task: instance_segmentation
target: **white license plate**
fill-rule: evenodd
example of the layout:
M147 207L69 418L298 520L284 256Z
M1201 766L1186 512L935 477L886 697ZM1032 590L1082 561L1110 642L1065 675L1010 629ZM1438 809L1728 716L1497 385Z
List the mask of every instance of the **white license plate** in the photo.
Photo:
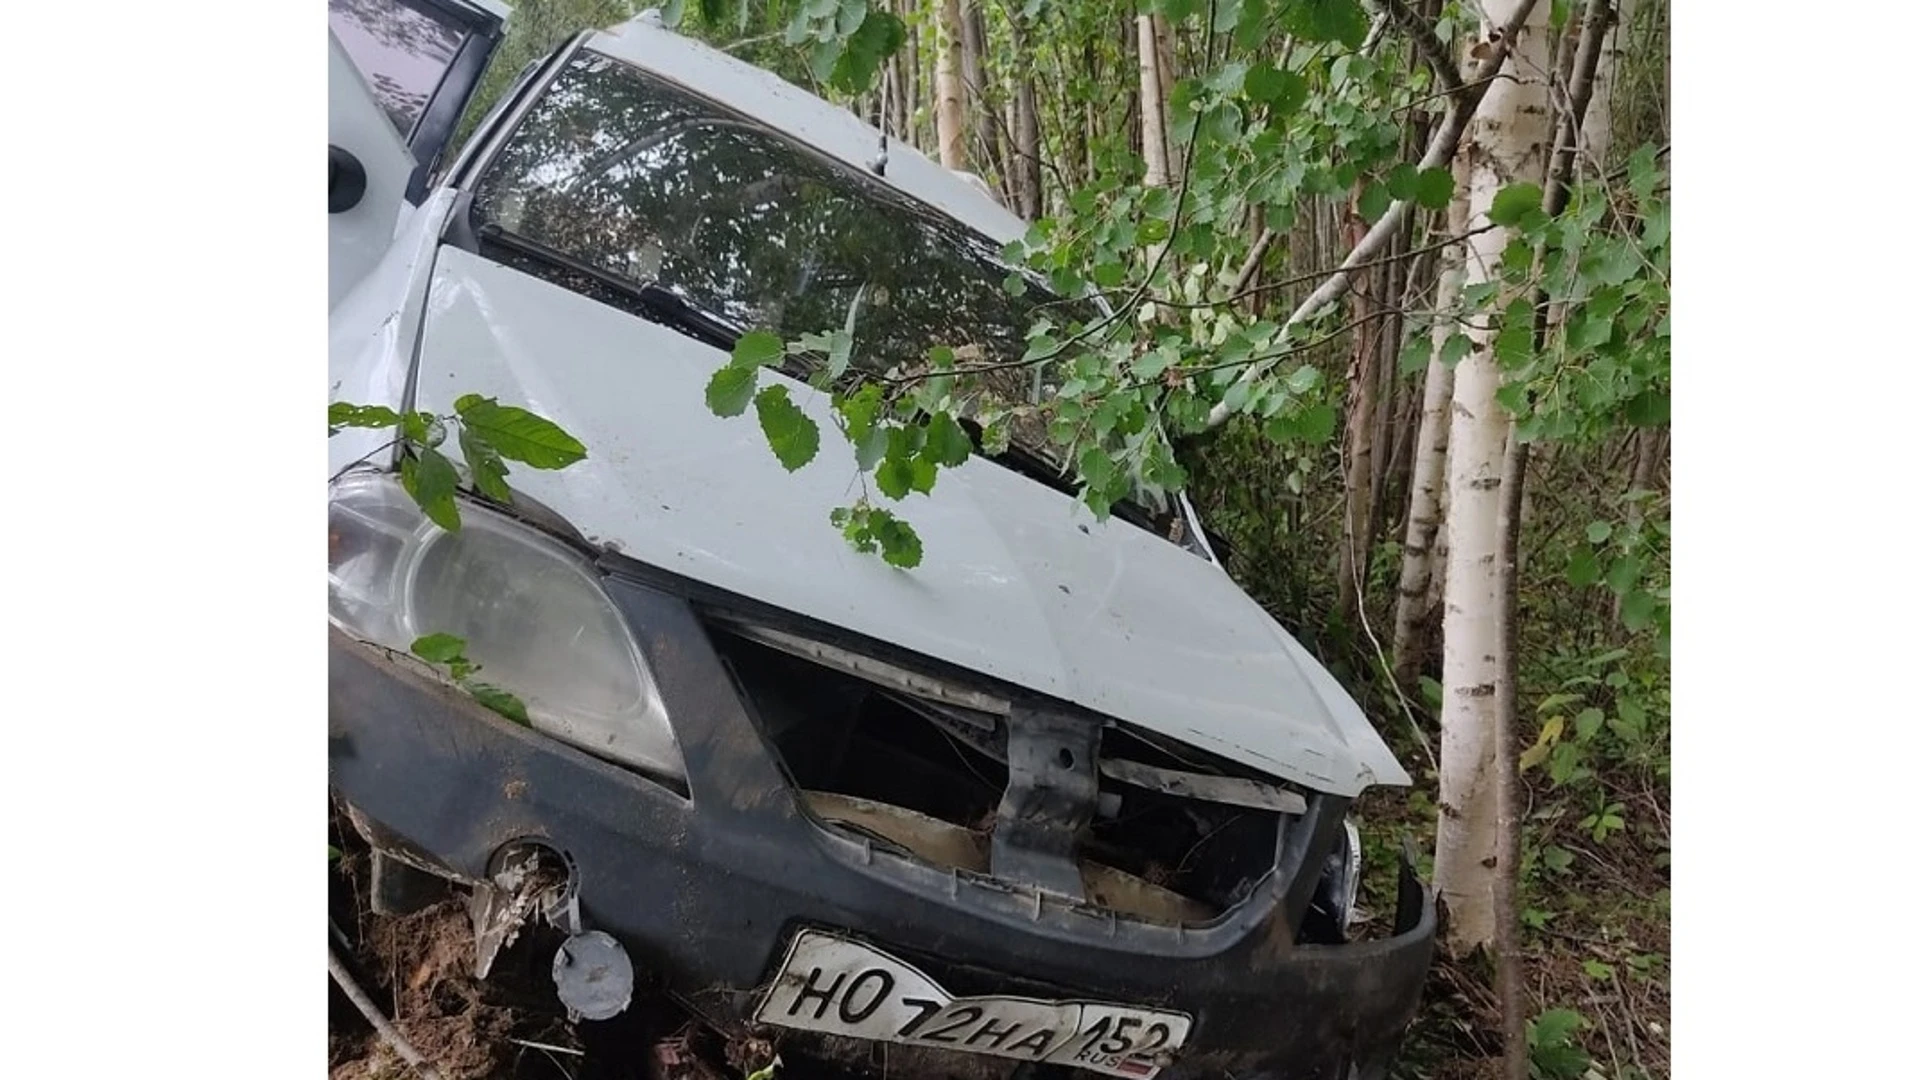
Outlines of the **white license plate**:
M954 998L912 965L865 944L808 929L798 935L755 1017L761 1023L860 1038L1047 1062L1120 1076L1149 1080L1170 1063L1188 1035L1192 1017L1181 1013L1085 1001L1052 1001L996 996Z

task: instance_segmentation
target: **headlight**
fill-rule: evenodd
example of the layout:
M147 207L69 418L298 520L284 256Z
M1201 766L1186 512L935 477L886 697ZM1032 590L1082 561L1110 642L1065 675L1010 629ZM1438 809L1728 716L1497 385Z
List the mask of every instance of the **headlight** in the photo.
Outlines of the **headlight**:
M603 758L684 780L684 763L658 693L632 636L591 569L576 553L517 521L463 501L460 532L450 533L429 522L392 475L361 473L340 480L333 487L329 514L330 620L349 634L403 652L420 636L443 632L465 639L467 657L483 668L479 677L521 697L533 727Z

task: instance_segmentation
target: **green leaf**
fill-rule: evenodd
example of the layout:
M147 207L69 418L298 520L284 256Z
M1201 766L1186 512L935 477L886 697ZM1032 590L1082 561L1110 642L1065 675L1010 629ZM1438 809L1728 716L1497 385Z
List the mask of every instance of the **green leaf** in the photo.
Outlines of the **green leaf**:
M848 37L832 69L829 81L835 88L851 94L863 93L871 84L880 64L900 47L906 36L905 24L897 17L887 12L868 11L854 32ZM860 7L865 8L864 0L860 0ZM843 12L852 8L842 7Z
M1593 552L1586 550L1579 550L1570 557L1566 575L1568 582L1575 587L1583 587L1591 585L1598 581L1601 575L1597 558Z
M1637 584L1644 570L1644 561L1637 556L1626 556L1616 560L1609 566L1606 576L1606 581L1610 590L1619 595L1624 596Z
M1319 404L1308 409L1299 417L1299 430L1303 439L1312 444L1321 444L1326 442L1336 430L1338 417L1335 408L1329 404Z
M1391 205L1392 198L1386 187L1377 183L1369 183L1359 198L1357 208L1362 218L1370 224L1378 221Z
M1394 200L1414 200L1418 193L1421 174L1419 169L1411 163L1402 163L1394 167L1389 173L1386 180L1387 189Z
M1584 1024L1584 1019L1577 1011L1566 1009L1551 1009L1545 1011L1528 1025L1529 1044L1538 1047L1565 1045Z
M516 695L492 684L474 681L463 683L465 689L484 706L506 718L524 726L532 726L524 702Z
M1282 119L1297 111L1309 98L1309 84L1303 76L1295 72L1278 70L1264 60L1249 67L1243 89L1249 98L1266 103L1271 112L1272 119Z
M505 481L507 469L500 455L474 427L462 424L459 434L460 447L475 488L484 496L507 505L512 502L512 494Z
M1655 427L1665 423L1670 419L1671 404L1669 395L1663 391L1648 390L1628 400L1623 411L1629 424L1640 427Z
M1203 84L1207 89L1224 96L1236 96L1242 92L1244 81L1249 69L1246 63L1237 61L1224 64L1204 79Z
M711 412L720 417L735 417L743 413L753 396L757 379L757 370L753 367L738 367L730 365L716 371L709 381L705 394L706 403Z
M1650 593L1642 590L1636 590L1624 596L1621 606L1621 617L1623 626L1630 632L1638 632L1651 624L1657 608L1657 598Z
M942 466L951 467L961 465L973 450L972 441L959 423L948 412L939 412L929 421L924 452L930 460Z
M857 444L866 439L873 430L883 402L883 395L879 385L869 382L852 393L834 400L833 406L845 423L849 439Z
M1532 301L1527 297L1523 296L1513 300L1505 311L1493 350L1496 359L1503 368L1512 369L1524 365L1534 354L1534 312Z
M410 651L416 656L431 663L440 664L450 664L462 659L466 643L464 639L448 633L440 632L419 637L411 644Z
M1141 213L1151 218L1164 220L1172 218L1175 202L1171 193L1165 187L1154 187L1149 189L1142 195L1140 207Z
M1027 291L1028 284L1024 276L1016 272L1007 274L1003 280L1002 286L1005 293L1012 297L1019 297L1024 295Z
M920 539L910 524L881 508L873 508L869 511L871 533L880 546L882 558L889 564L906 570L920 565L923 557L923 547Z
M401 484L431 521L450 532L457 532L461 525L455 498L459 480L457 471L446 457L430 447L415 447L413 453L401 460Z
M434 414L418 411L409 411L401 417L402 438L419 446L436 447L445 439L445 425Z
M731 352L730 367L749 370L778 364L785 354L785 347L780 337L771 331L757 330L742 335L736 342Z
M1612 524L1606 521L1594 521L1586 528L1586 535L1590 543L1597 545L1605 543L1612 534Z
M1434 210L1445 210L1452 198L1454 189L1454 179L1450 170L1444 167L1435 167L1419 171L1414 197L1420 206Z
M897 501L905 498L912 489L914 476L911 456L894 454L890 445L887 453L874 471L876 487L886 496Z
M541 469L561 469L587 457L585 447L575 438L552 421L517 406L501 406L489 398L471 402L460 414L462 423L473 430L502 457Z
M764 389L753 399L760 425L777 459L790 472L801 468L813 459L819 448L819 432L817 424L792 402L785 386L775 385Z
M1288 390L1297 395L1307 393L1320 384L1322 377L1320 370L1309 364L1304 364L1287 375L1285 382Z
M1452 367L1456 365L1470 353L1472 348L1472 340L1463 333L1456 331L1450 335L1442 345L1440 358L1444 366Z
M1356 50L1363 42L1367 28L1367 18L1358 0L1293 0L1282 13L1282 25L1296 36L1308 42L1336 41Z
M334 402L329 405L329 428L349 427L356 428L384 428L396 426L401 422L401 415L383 406L365 406L342 402Z
M1539 185L1531 182L1517 182L1506 186L1496 193L1487 214L1488 220L1494 224L1508 227L1518 225L1530 212L1539 210L1542 202L1542 193Z

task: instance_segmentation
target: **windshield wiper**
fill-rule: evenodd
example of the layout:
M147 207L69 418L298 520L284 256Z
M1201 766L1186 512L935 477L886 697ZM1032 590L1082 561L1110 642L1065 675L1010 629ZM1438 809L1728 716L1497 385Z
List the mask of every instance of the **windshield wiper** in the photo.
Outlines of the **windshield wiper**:
M535 241L511 232L493 223L485 223L476 231L483 241L500 246L559 270L589 278L596 284L619 295L625 307L649 320L719 349L729 352L743 332L723 319L694 305L668 288L653 282L638 282L599 268Z

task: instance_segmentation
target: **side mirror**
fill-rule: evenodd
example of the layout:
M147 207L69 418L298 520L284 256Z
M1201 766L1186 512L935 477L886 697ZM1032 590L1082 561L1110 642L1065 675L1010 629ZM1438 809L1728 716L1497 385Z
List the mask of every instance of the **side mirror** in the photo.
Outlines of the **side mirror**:
M329 145L329 214L338 214L357 206L364 196L367 188L367 175L364 166L354 155L336 145Z

